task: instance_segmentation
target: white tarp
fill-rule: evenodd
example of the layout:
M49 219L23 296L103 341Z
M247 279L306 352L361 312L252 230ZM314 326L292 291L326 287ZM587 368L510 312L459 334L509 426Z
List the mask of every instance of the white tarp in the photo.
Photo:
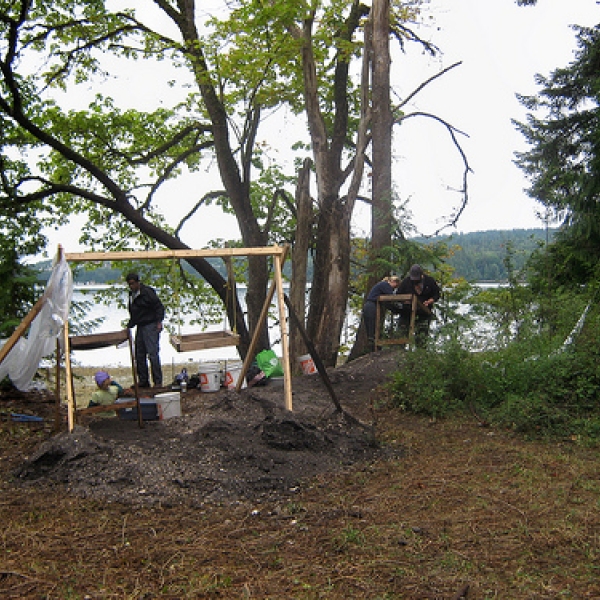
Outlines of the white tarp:
M15 387L23 392L28 390L39 366L41 359L52 354L56 349L56 341L60 335L64 324L67 320L73 291L72 273L62 251L59 260L55 260L52 272L46 288L46 301L42 309L32 322L27 337L21 337L0 365L0 381L8 376Z

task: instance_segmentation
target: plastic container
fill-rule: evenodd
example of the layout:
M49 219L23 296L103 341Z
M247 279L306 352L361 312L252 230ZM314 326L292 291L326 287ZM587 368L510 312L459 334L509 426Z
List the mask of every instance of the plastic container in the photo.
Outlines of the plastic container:
M268 380L268 385L275 388L283 388L284 386L284 377L282 376L280 377L270 377Z
M220 390L221 380L221 369L219 363L204 363L199 366L200 387L202 392L214 392Z
M317 372L314 362L310 354L306 354L299 357L297 359L302 371L304 375L309 375L313 374Z
M142 411L142 421L154 421L159 420L159 416L157 404L153 398L140 398L140 403ZM126 407L128 408L118 409L117 413L120 420L138 420L138 414L137 407ZM116 403L132 401L130 398L124 398L122 399L118 399Z
M242 371L243 363L240 361L229 361L226 366L225 377L224 384L226 388L232 390L236 388L238 381ZM245 377L242 384L241 389L247 388L247 383Z
M162 420L181 416L181 407L180 394L176 392L171 392L167 393L157 394L154 398L157 408L159 420Z

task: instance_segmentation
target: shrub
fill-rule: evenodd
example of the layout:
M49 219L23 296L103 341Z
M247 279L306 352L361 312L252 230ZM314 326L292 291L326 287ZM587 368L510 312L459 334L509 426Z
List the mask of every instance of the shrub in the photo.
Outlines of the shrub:
M436 352L419 351L407 352L400 371L396 374L390 386L394 402L406 410L435 417L443 417L459 411L475 409L478 415L494 425L513 429L528 436L565 437L589 444L600 440L600 347L598 342L600 327L592 317L575 345L565 348L540 336L533 335L522 341L512 343L497 351L472 352L464 348L455 340L446 341Z

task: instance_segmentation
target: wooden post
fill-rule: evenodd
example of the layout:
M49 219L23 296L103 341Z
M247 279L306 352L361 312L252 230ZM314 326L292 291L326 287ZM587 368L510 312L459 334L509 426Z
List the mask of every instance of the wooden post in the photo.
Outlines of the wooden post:
M140 399L138 383L137 378L137 366L135 358L134 348L133 347L131 330L127 328L128 336L128 344L130 356L130 360L132 369L133 386L136 402L138 414L138 423L140 428L144 427L143 417L141 404Z
M241 373L235 390L239 392L243 383L243 378L247 371L254 357L254 353L258 344L258 340L264 324L267 318L269 306L270 306L275 292L275 281L273 281L265 299L257 325L256 329L252 337L245 360L244 360Z
M26 330L43 308L47 300L48 295L48 290L38 300L0 350L0 363L2 363L10 351L16 344L20 338L25 334Z
M61 363L61 354L60 341L57 337L56 346L56 357L55 384L55 396L56 400L55 407L55 418L54 431L57 432L60 430L61 418L60 408L61 402L61 390L60 379L61 375L60 371Z
M278 294L278 301L280 324L281 334L282 356L284 376L284 394L285 406L287 410L293 411L292 401L291 371L289 357L289 342L287 328L283 285L282 272L282 256L274 256L275 268L274 277ZM284 252L283 258L286 258Z
M70 354L69 333L68 319L64 322L63 334L65 353L65 374L67 397L67 419L68 431L72 433L75 423L75 408L73 382Z
M415 330L417 307L418 299L415 293L412 298L411 307L411 315L409 329L409 344L412 348L415 342Z

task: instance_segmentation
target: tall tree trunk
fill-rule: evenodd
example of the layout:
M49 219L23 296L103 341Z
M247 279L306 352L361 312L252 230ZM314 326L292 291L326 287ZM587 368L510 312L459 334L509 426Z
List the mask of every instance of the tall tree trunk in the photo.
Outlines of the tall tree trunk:
M386 262L390 255L386 250L391 246L392 232L394 225L392 187L392 116L390 98L390 71L391 63L389 45L389 29L390 9L389 0L373 0L371 16L365 32L370 32L365 44L365 53L369 52L372 77L371 123L372 139L372 158L371 245L369 275L367 282L367 293L376 282L389 273L389 269L382 265L381 258ZM349 356L350 361L366 352L368 342L363 323L361 319L353 347Z
M373 0L372 17L373 30L372 55L372 147L373 164L372 171L372 183L371 244L374 258L386 258L386 250L391 244L393 224L392 177L392 115L390 101L390 65L389 32L390 9L389 0ZM386 274L387 269L380 267L374 262L371 267L373 282Z
M340 201L338 196L325 198L321 206L317 230L317 251L315 257L309 317L307 324L307 331L310 338L316 341L315 346L321 358L326 366L336 366L341 334L346 315L347 295L349 277L350 235L350 215L347 209L347 205Z
M348 175L341 167L347 138L348 118L348 80L349 64L346 57L340 54L336 59L334 91L335 114L332 132L329 138L325 118L321 112L311 32L312 22L308 20L304 22L302 55L305 105L312 145L318 190L318 219L314 267L307 324L307 332L326 366L336 366L342 329L345 318L348 291L350 246L350 223L354 202L352 198L340 198L340 191ZM348 22L348 32L354 31L365 9L359 2L354 0Z
M292 278L290 290L290 303L300 322L304 325L306 314L306 300L308 253L312 235L313 215L312 200L310 194L310 174L312 162L310 159L305 159L303 166L299 171L296 189L296 226L295 239L292 254ZM294 359L306 353L307 349L301 336L295 327L290 322L290 356Z
M170 16L178 27L186 44L188 57L213 127L214 145L221 178L236 216L243 242L246 247L258 247L265 246L267 242L267 234L263 232L253 212L250 196L250 182L242 176L242 172L236 160L229 136L228 115L211 80L211 74L205 59L195 21L196 0L178 0L179 11L175 10L166 0L155 0L160 7ZM251 256L248 261L248 286L246 296L249 332L254 332L266 297L269 276L266 256ZM261 332L258 350L269 347L268 329L264 327Z

